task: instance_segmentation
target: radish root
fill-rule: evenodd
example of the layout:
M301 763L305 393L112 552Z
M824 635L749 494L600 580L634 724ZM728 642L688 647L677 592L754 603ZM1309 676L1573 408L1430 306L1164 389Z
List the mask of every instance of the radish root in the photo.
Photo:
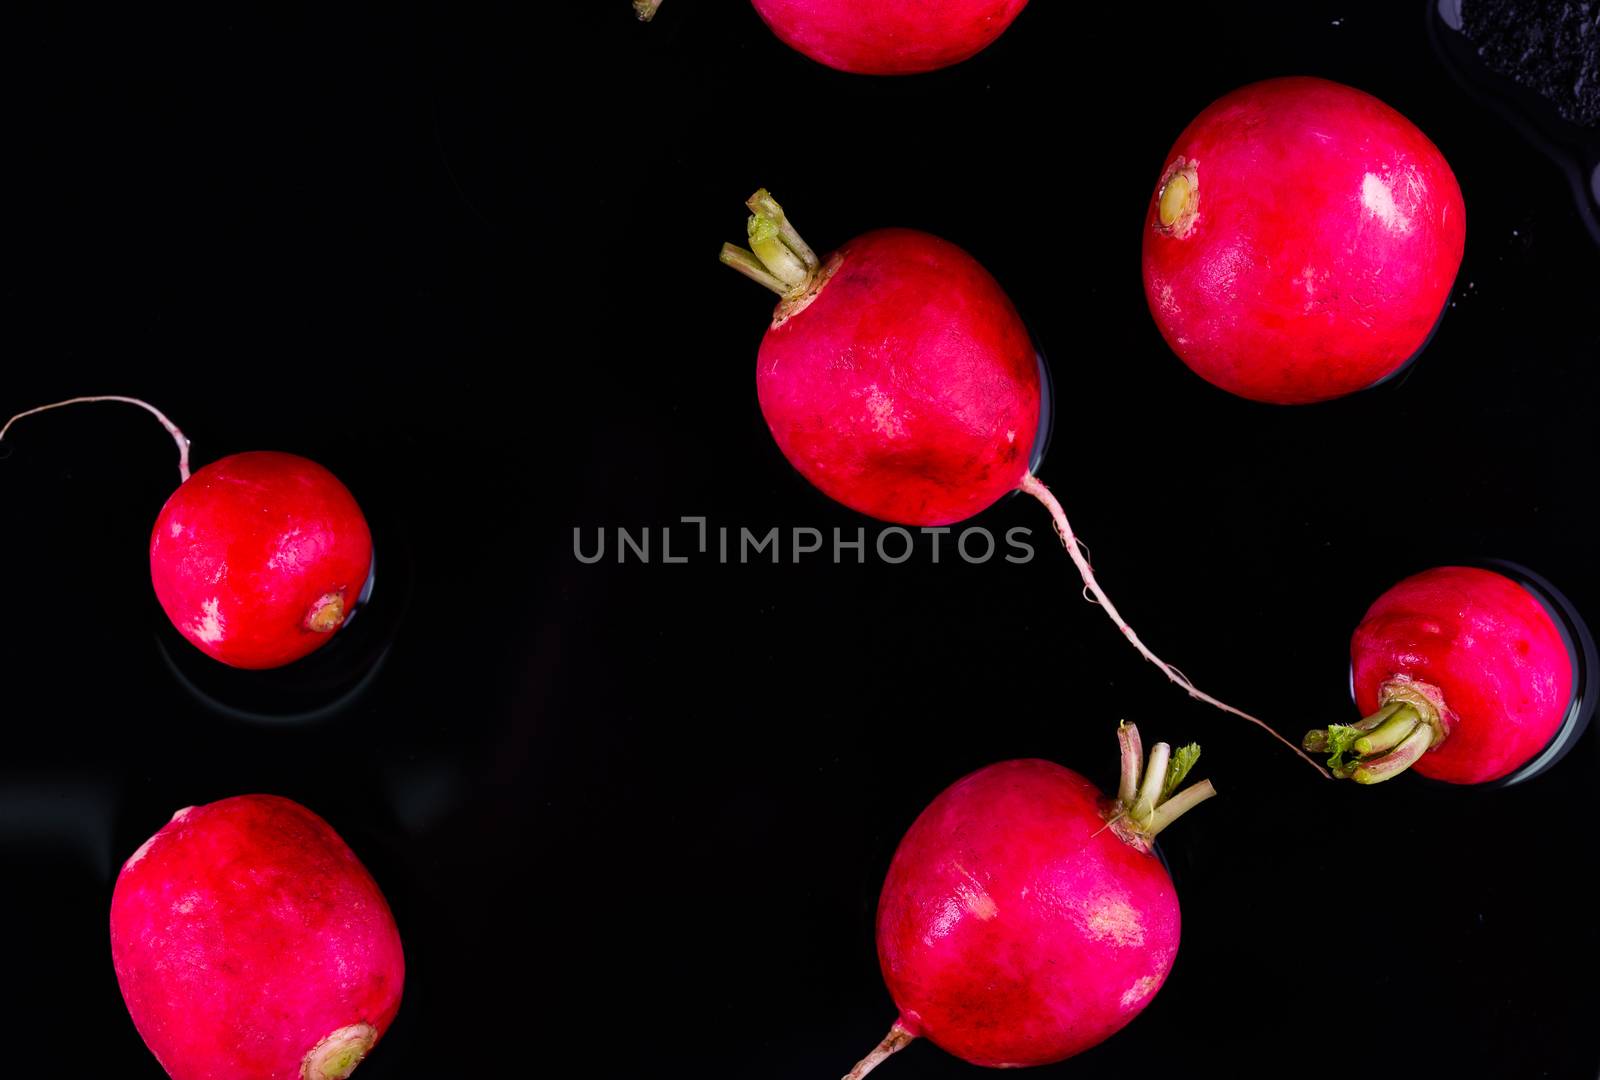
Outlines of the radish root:
M891 1056L906 1047L917 1037L897 1020L883 1041L846 1076L843 1080L861 1080Z
M1140 654L1192 697L1255 724L1293 752L1325 778L1329 778L1328 772L1299 746L1283 736L1262 720L1215 698L1199 689L1180 671L1157 656L1143 643L1134 630L1122 617L1098 583L1093 570L1059 502L1042 482L1030 473L1024 477L1021 489L1039 500L1051 514L1057 533L1077 567L1084 583L1086 598L1102 607L1111 620Z
M189 440L173 422L152 405L139 399L114 395L100 395L74 398L34 408L12 416L0 430L0 442L4 441L6 434L17 420L40 413L75 404L99 402L119 402L137 406L152 414L165 428L177 444L179 452L179 470L182 481L186 482L190 477L189 452Z

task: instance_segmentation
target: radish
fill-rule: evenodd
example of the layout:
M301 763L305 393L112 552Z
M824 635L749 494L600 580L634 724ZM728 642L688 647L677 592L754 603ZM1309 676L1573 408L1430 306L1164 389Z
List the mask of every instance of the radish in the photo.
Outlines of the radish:
M112 900L110 928L114 967L124 1000L142 1038L172 1080L344 1080L387 1031L399 1007L405 971L400 937L385 898L357 857L325 821L287 798L251 794L182 810L130 857L118 876Z
M1356 629L1351 642L1352 683L1357 706L1367 715L1359 723L1310 731L1303 745L1312 752L1328 754L1333 775L1365 784L1379 783L1410 769L1430 778L1457 784L1481 784L1504 778L1546 751L1567 719L1574 699L1575 658L1547 609L1527 588L1501 574L1477 567L1445 566L1404 579L1377 599Z
M762 414L785 457L819 490L854 510L901 526L941 526L968 519L1013 490L1025 491L1045 505L1086 589L1138 652L1193 697L1257 724L1322 772L1320 765L1262 721L1204 693L1146 647L1103 592L1058 500L1029 470L1029 455L1040 420L1040 377L1037 356L1028 330L1001 286L966 252L939 237L905 228L864 233L823 260L801 238L776 201L763 189L749 199L749 249L724 244L721 260L782 297L759 349L756 378Z
M1457 180L1439 150L1406 118L1369 94L1323 79L1299 77L1268 80L1237 89L1206 108L1180 136L1170 152L1148 209L1143 244L1143 277L1148 304L1164 337L1181 359L1202 378L1238 396L1269 403L1292 404L1329 400L1370 386L1393 374L1424 345L1443 310L1464 253L1465 211Z
M907 75L938 70L970 58L993 43L1027 6L1025 0L780 0L753 0L756 10L783 42L812 59L840 71L872 75ZM635 11L643 21L652 19L663 0L634 0Z
M1180 907L1171 879L1152 846L1158 832L1215 792L1209 780L1178 790L1200 753L1194 744L1173 753L1165 742L1154 745L1145 765L1137 728L1125 723L1119 729L1123 769L1116 799L1106 799L1090 780L1043 759L993 764L958 781L935 799L914 822L896 851L880 898L876 928L880 965L900 1016L883 1042L845 1078L859 1080L918 1036L975 1065L1012 1068L1058 1062L1098 1044L1124 1027L1155 997L1174 963L1180 938Z
M372 542L368 525L352 495L330 471L304 457L278 452L246 452L225 457L190 475L188 438L159 411L141 400L117 396L74 398L21 413L0 429L0 440L18 418L79 402L114 401L137 405L155 415L179 445L181 484L159 512L150 541L151 577L157 597L169 620L186 639L210 656L236 668L263 669L283 666L322 647L348 619L367 588L372 568Z

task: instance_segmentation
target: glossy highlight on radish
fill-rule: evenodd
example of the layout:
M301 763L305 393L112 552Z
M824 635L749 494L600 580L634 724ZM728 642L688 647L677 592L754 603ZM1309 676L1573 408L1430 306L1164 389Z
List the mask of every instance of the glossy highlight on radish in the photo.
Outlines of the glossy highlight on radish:
M1143 236L1143 281L1151 312L1172 350L1202 378L1236 395L1262 402L1288 404L1324 401L1366 388L1391 375L1421 349L1441 315L1460 265L1465 241L1465 208L1456 178L1438 148L1406 118L1371 95L1324 79L1299 77L1268 80L1238 89L1203 110L1174 143L1150 201Z
M1100 605L1133 647L1191 696L1257 725L1322 772L1321 765L1262 721L1197 689L1183 674L1149 650L1105 594L1056 497L1029 470L1029 455L1040 420L1040 373L1031 336L1008 296L987 270L961 248L935 236L912 229L885 229L863 234L824 259L806 244L773 197L763 189L749 199L748 248L724 244L722 261L781 297L758 352L756 378L761 411L780 449L795 468L826 495L862 513L903 526L934 527L967 520L1012 491L1024 491L1044 504L1091 600Z
M1457 784L1484 784L1507 776L1542 752L1556 735L1567 715L1575 681L1571 654L1548 610L1524 587L1502 574L1476 567L1445 566L1404 579L1377 599L1356 629L1351 642L1352 677L1357 705L1365 715L1358 723L1314 730L1305 737L1306 750L1328 754L1333 775L1363 784L1379 783L1410 769L1430 778Z
M967 60L993 43L1026 7L1026 0L753 0L756 11L782 41L813 60L845 72L873 75L905 75L933 71ZM663 0L634 0L635 11L642 20L652 20Z
M373 558L370 529L354 497L334 475L319 464L294 454L261 451L229 455L190 475L188 439L165 415L143 401L117 395L71 399L24 412L0 428L0 440L15 420L72 403L111 401L136 405L155 415L179 446L181 484L161 509L152 532L149 551L152 583L160 605L176 629L195 647L225 664L242 669L273 669L304 657L327 643L349 618L368 584Z
M326 822L299 804L276 796L248 795L181 810L124 863L113 893L110 920L111 951L118 983L136 1028L171 1080L345 1080L380 1040L398 1012L404 981L404 961L400 936L385 898L358 858Z
M1216 793L1209 781L1182 787L1200 752L1194 744L1173 752L1165 742L1154 745L1146 762L1136 727L1120 726L1121 781L1115 798L1107 798L1085 777L1049 761L1030 759L993 764L958 781L935 799L915 821L895 852L879 902L876 934L880 963L899 1016L886 1039L845 1077L858 1080L919 1037L971 1063L996 1068L1041 1065L1061 1061L1099 1044L1131 1022L1159 992L1176 958L1180 935L1180 905L1170 877L1152 847L1156 835L1187 811Z

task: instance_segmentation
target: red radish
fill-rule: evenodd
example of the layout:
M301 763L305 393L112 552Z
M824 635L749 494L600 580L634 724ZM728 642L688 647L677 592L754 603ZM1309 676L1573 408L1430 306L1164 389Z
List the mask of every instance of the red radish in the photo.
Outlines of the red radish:
M868 232L822 260L800 237L777 202L764 189L748 200L750 249L725 244L721 260L782 297L760 348L756 373L758 397L767 424L788 461L822 492L857 511L904 526L940 526L967 519L1017 489L1043 502L1087 589L1138 652L1192 696L1258 725L1319 769L1315 761L1260 720L1206 694L1148 649L1103 592L1058 500L1029 470L1029 456L1040 419L1040 380L1037 355L1027 328L1001 287L968 253L934 235L902 228Z
M361 597L373 565L370 529L352 495L335 476L316 462L283 452L248 452L225 457L189 475L188 440L162 413L138 399L107 396L73 399L21 413L0 430L0 440L16 419L63 405L93 401L119 401L144 407L162 422L179 446L181 484L159 513L150 542L151 575L156 595L169 619L185 638L211 657L238 668L261 669L283 666L320 648L342 626Z
M327 823L307 809L282 797L251 794L182 810L127 860L114 887L110 925L113 960L121 992L140 1035L172 1080L343 1080L364 1059L389 1027L400 1005L405 967L399 935L385 898L357 857Z
M1143 276L1148 303L1169 346L1200 376L1230 393L1268 403L1298 404L1335 398L1370 386L1393 373L1422 347L1442 312L1464 254L1465 210L1456 178L1438 149L1406 118L1369 94L1323 79L1298 77L1268 80L1238 89L1203 110L1173 145L1148 210L1143 245Z
M994 1068L1055 1063L1097 1045L1124 1027L1153 999L1174 964L1180 937L1179 901L1167 871L1151 849L1155 835L1189 809L1216 793L1209 781L1178 790L1200 752L1193 744L1173 754L1165 742L1153 747L1146 767L1136 727L1121 726L1122 772L1117 799L1108 799L1085 777L1046 760L1015 760L989 766L953 784L924 810L899 844L881 894L877 923L878 953L887 985L900 1014L888 1037L845 1078L858 1080L918 1036L971 1063Z
M841 71L872 75L900 75L930 72L966 60L992 44L1024 9L1026 0L785 0L753 0L756 10L783 42L812 59ZM662 0L635 0L635 9L641 19L652 19Z
M970 518L1022 484L1039 421L1040 389L1036 355L1027 329L996 281L970 256L952 244L922 232L894 228L867 233L843 245L821 269L810 292L778 314L760 349L756 383L762 411L782 451L821 491L863 513L884 520L924 526L944 525ZM850 358L849 371L818 361L818 356Z
M1568 711L1574 684L1573 663L1561 633L1547 611L1522 585L1498 573L1478 568L1452 566L1432 569L1407 578L1379 597L1357 628L1351 641L1352 675L1357 705L1367 716L1360 723L1312 731L1304 741L1308 751L1329 753L1334 775L1365 784L1379 783L1413 767L1421 775L1457 784L1484 783L1505 777L1540 753L1556 735Z
M313 461L290 454L264 451L234 454L200 469L170 497L157 518L150 546L151 571L157 597L172 622L189 641L216 659L240 668L269 668L284 665L321 647L341 625L359 598L372 566L372 547L369 529L354 498L333 474Z

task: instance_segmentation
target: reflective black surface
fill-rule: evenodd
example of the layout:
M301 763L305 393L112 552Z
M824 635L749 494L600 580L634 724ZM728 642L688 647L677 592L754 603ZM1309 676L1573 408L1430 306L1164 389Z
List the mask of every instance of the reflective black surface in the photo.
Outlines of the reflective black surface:
M771 300L714 259L743 229L745 196L767 184L819 250L883 224L922 226L970 249L1010 291L1053 369L1056 424L1039 474L1062 498L1111 596L1149 644L1206 689L1299 734L1347 715L1347 638L1371 599L1408 572L1488 556L1534 568L1591 617L1600 607L1594 480L1600 255L1561 169L1440 58L1433 3L1218 5L1180 10L1035 2L994 49L961 68L898 82L842 77L785 50L744 3L668 0L654 26L636 26L623 0L565 5L436 5L296 15L49 7L0 14L8 131L0 315L6 342L0 413L83 392L136 393L160 404L193 438L197 465L247 448L302 452L341 476L374 520L380 563L371 609L350 630L383 643L337 673L335 690L368 681L344 706L287 723L220 714L163 622L148 583L147 531L176 480L170 441L144 414L108 405L32 418L0 450L0 576L7 601L0 823L11 1072L159 1078L125 1013L111 969L105 922L116 867L179 807L254 790L294 797L327 818L369 865L396 910L410 962L404 1009L360 1077L502 1075L838 1077L894 1019L873 955L872 908L896 841L928 799L965 772L1008 756L1048 756L1111 786L1118 718L1136 719L1148 739L1199 740L1220 795L1162 836L1184 907L1184 944L1168 985L1127 1031L1042 1077L1150 1076L1209 1066L1236 1075L1594 1077L1599 932L1578 883L1595 874L1595 733L1539 778L1502 791L1332 784L1243 723L1189 700L1137 657L1081 590L1033 500L1007 498L972 524L1031 530L1031 562L933 560L926 540L898 566L875 557L876 526L829 502L788 469L762 424L750 376ZM1167 147L1197 111L1237 84L1293 72L1323 75L1373 91L1422 126L1452 162L1467 200L1468 246L1452 307L1407 377L1330 405L1283 410L1232 399L1192 376L1163 345L1140 290L1138 228ZM866 562L790 554L794 528L866 533ZM273 714L310 676L290 670L256 692L223 677L227 709ZM784 531L783 562L718 560L722 528ZM881 1068L886 1079L985 1075L921 1044ZM651 529L651 561L617 562L616 528Z

